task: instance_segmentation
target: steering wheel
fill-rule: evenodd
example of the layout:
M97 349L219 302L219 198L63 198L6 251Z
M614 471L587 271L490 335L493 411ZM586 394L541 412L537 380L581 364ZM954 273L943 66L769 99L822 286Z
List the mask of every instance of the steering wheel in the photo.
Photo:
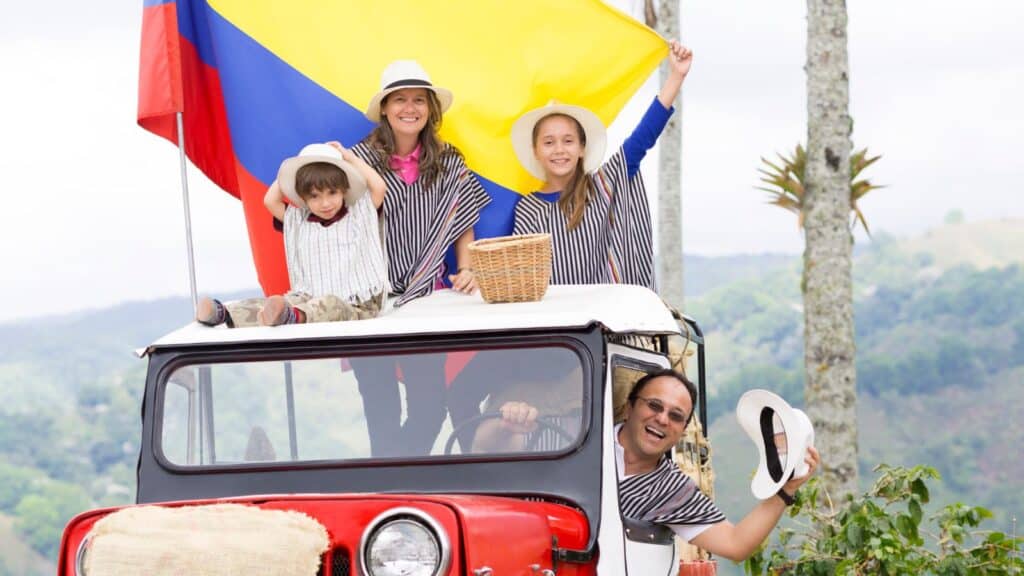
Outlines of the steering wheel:
M538 428L529 434L532 436L524 451L532 451L540 437L541 430L549 430L558 436L569 445L575 440L575 436L564 429L551 416L537 416L534 422ZM444 445L444 455L450 455L459 433L469 426L478 424L485 420L502 418L502 413L498 411L487 411L466 420L454 428L450 433Z

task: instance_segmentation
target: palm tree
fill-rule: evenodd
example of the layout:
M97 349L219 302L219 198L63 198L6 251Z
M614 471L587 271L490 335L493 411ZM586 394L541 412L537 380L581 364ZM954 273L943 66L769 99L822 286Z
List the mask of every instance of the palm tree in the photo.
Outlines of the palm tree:
M790 156L777 154L779 159L777 164L762 157L761 161L765 165L757 170L762 174L760 180L768 185L756 187L770 194L769 203L795 213L798 218L798 227L803 228L804 187L806 160L806 152L802 144L798 144ZM850 207L851 215L850 226L852 230L858 221L870 237L870 229L857 202L872 190L885 187L871 183L868 179L856 180L862 171L878 160L881 156L868 156L867 147L852 153L850 157Z
M829 493L840 498L856 493L857 472L856 374L852 288L852 233L848 223L851 204L850 136L852 124L849 114L849 72L847 50L847 17L845 0L807 0L807 83L808 143L802 182L801 209L805 239L803 266L805 396L807 411L816 430L816 442L822 455L822 475Z
M657 273L660 296L681 311L684 303L683 285L682 210L680 184L681 156L681 123L682 99L681 94L674 105L681 112L672 116L659 139L658 218L658 266ZM674 39L679 37L679 0L645 0L645 23L656 30L663 38ZM660 82L664 82L668 72L667 63L662 63L660 70Z

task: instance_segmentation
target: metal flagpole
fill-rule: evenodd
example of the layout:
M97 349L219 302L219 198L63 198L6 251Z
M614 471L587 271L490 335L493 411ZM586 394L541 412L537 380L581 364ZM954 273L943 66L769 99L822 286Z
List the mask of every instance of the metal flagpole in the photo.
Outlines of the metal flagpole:
M183 112L177 112L176 116L181 175L182 193L184 212L189 277L191 296L193 307L193 315L196 315L198 302L197 293L191 225L191 219L186 167L187 163L183 125Z

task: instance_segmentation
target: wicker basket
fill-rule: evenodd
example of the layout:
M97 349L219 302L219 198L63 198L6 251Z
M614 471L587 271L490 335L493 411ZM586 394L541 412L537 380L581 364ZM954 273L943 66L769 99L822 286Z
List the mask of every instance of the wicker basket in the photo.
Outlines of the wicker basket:
M490 303L538 301L545 295L550 279L552 254L550 234L531 234L483 239L472 242L469 246L471 264L483 298Z

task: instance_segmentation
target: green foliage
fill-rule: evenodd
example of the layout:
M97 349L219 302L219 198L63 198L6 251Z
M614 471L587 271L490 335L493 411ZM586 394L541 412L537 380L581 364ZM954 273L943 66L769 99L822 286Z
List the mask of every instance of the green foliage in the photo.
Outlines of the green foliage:
M80 487L59 482L49 482L32 494L25 496L15 508L15 527L18 533L35 550L46 557L53 558L57 556L64 525L75 515L90 508L91 503L86 493Z
M40 475L40 471L0 463L0 512L10 513L26 494L30 492Z
M1010 537L1001 532L978 529L992 515L987 509L957 503L943 507L937 514L925 519L924 507L931 499L927 481L940 478L936 470L925 465L909 468L893 467L882 464L874 469L880 474L872 487L862 495L852 496L835 509L819 480L815 477L801 490L789 513L798 523L800 530L780 530L777 544L760 550L744 563L746 574L797 575L893 575L916 574L957 575L1011 575L1024 573L1024 560L1020 555L1024 539Z
M769 203L798 214L798 227L803 227L805 186L806 152L802 144L798 144L790 157L778 153L779 163L774 163L762 157L761 161L766 166L758 169L761 174L760 180L769 185L756 188L770 193ZM884 187L870 183L867 179L857 180L861 172L882 157L880 156L868 157L867 148L852 152L850 158L850 209L852 213L851 228L859 221L870 237L870 232L865 218L858 205L858 201L872 190Z

